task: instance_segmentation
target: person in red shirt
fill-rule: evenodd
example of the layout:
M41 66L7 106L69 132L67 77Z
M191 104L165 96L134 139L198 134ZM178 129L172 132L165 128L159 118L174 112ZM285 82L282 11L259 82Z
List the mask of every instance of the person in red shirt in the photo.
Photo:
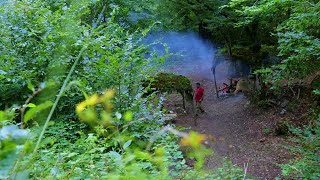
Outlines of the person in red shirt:
M206 112L203 109L201 104L203 100L204 94L204 89L205 88L201 87L200 83L196 83L196 88L194 97L196 104L196 114L197 116L197 112L198 108L201 112L202 113Z

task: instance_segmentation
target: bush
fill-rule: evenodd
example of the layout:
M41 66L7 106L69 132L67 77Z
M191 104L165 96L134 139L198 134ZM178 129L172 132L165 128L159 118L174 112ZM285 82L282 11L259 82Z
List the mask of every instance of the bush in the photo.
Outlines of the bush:
M319 155L320 151L319 146L320 148L320 114L315 126L308 126L303 129L297 128L291 128L291 130L297 137L292 138L293 142L297 145L288 147L292 151L297 158L292 160L287 164L283 164L279 166L282 168L282 174L286 177L306 179L320 179L320 168L319 164L320 160L320 156Z

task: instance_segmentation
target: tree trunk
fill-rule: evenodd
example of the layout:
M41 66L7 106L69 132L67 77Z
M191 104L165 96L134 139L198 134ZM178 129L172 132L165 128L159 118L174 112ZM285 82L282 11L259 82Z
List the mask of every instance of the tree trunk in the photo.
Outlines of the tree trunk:
M227 43L228 50L229 58L232 58L232 54L233 56L232 51L232 44L230 36L228 34L227 38L228 37L226 44Z
M185 92L182 92L181 95L182 95L183 103L183 108L186 112L186 107L185 103L186 105L185 100Z

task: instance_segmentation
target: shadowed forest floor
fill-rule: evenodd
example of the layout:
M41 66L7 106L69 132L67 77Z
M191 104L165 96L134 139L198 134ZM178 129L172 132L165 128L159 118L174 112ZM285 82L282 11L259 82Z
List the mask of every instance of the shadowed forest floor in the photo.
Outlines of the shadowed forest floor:
M189 128L203 134L210 135L214 140L209 143L208 147L213 149L215 154L207 158L206 167L211 169L220 164L224 158L232 159L233 164L243 168L246 163L248 166L247 173L257 179L273 179L278 176L280 177L281 171L277 164L286 162L291 158L288 152L283 146L288 145L289 141L284 136L276 136L271 133L264 132L270 129L273 129L275 125L281 118L278 114L271 111L262 111L249 106L247 98L241 94L226 98L215 98L213 82L208 76L199 75L196 71L187 75L192 81L193 85L197 82L201 83L205 90L205 95L203 105L206 112L196 117L197 125L195 126L194 122L195 118L192 113L192 107L190 103L187 103L187 113L178 113L176 120L177 125ZM166 107L177 113L176 107L182 107L182 100L180 96L172 93L166 102Z

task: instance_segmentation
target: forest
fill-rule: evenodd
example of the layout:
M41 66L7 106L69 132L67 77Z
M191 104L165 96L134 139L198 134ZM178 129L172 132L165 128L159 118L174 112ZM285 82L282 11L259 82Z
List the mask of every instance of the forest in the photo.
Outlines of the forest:
M183 180L232 179L320 179L320 0L93 0L0 0L0 179L106 179L110 180L179 179ZM205 89L201 99L197 99L198 87Z

